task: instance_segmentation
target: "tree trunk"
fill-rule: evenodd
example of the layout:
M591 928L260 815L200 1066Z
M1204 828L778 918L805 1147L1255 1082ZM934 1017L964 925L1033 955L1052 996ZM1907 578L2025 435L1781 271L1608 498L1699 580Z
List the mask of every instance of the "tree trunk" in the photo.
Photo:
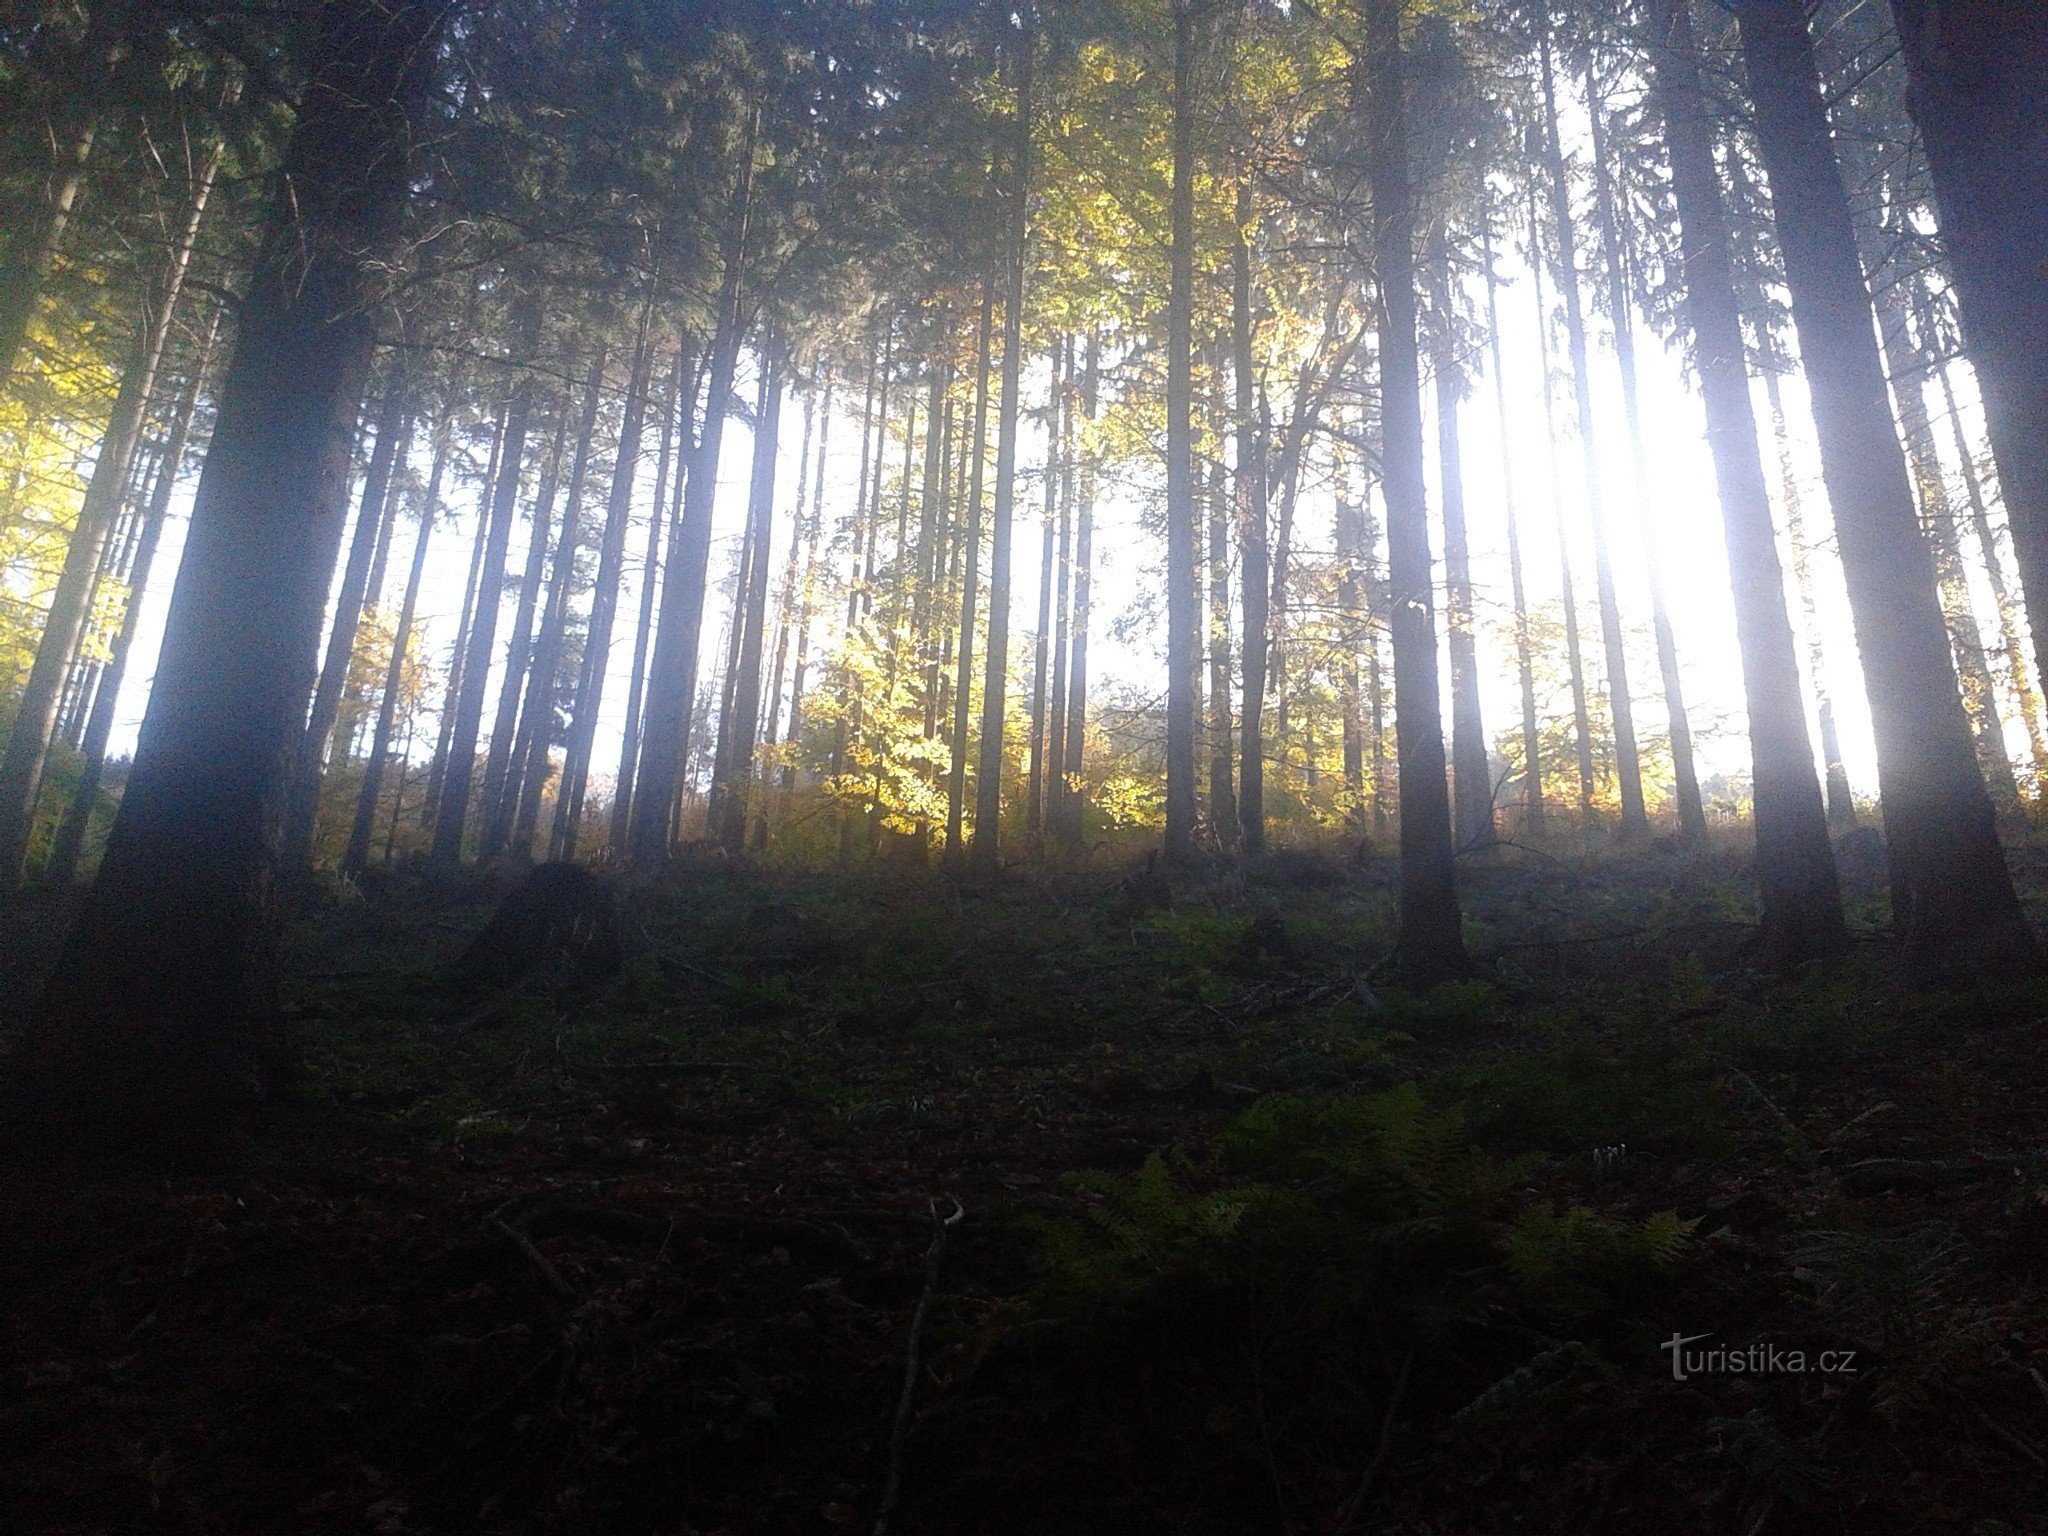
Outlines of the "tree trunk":
M1821 449L1873 717L1894 901L1908 965L1921 972L1975 977L1989 965L2038 964L2041 957L2013 890L1949 661L1932 568L1919 535L1908 471L1893 425L1849 205L1835 157L1802 0L1742 0L1738 14L1763 154Z
M1847 829L1857 824L1853 798L1844 763L1828 679L1825 647L1822 638L1803 509L1777 374L1768 370L1764 376L1785 512L1785 537L1801 609L1801 619L1821 746L1828 820L1835 829Z
M1429 986L1467 970L1454 877L1454 851L1441 716L1430 550L1423 471L1422 414L1417 334L1414 235L1415 199L1410 180L1404 57L1399 35L1403 0L1365 0L1365 158L1372 205L1372 249L1378 284L1382 426L1400 795L1400 926L1395 965L1413 985Z
M606 681L639 465L647 395L653 361L652 322L660 282L657 272L642 312L623 409L575 704L566 745L565 763L551 836L552 856L563 861L575 858L597 726Z
M272 868L280 798L312 684L322 613L344 517L351 429L365 379L390 241L407 194L411 123L423 108L446 8L354 0L324 7L302 98L241 314L135 760L99 874L56 965L39 1028L12 1076L41 1125L210 1143L226 1132L277 1060Z
M744 137L724 239L724 270L717 300L716 325L709 351L709 385L699 440L688 469L683 509L669 548L643 722L643 736L625 853L639 863L659 862L669 855L673 817L685 780L689 730L694 709L719 454L738 357L746 326L742 292L759 116L755 116Z
M1035 40L1026 21L1017 34L1017 97L1005 249L1004 342L991 539L988 632L978 755L972 862L978 871L992 875L999 869L1011 582L1012 518L1020 394L1021 328L1025 290L1031 180L1032 75Z
M447 679L444 687L435 749L428 769L420 814L421 826L432 827L450 752L457 712L455 704L460 693L470 631L483 572L483 558L487 545L489 488L496 483L500 450L504 441L506 408L501 402L494 422L491 452L482 484L485 488L484 504L478 507L477 526L470 542L471 553L455 635L451 644Z
M1211 415L1220 449L1211 469L1206 497L1208 512L1208 593L1207 644L1209 675L1208 700L1208 793L1212 832L1222 852L1234 850L1240 822L1234 787L1229 546L1233 494L1220 451L1229 414L1218 380Z
M1340 452L1335 475L1334 535L1337 564L1338 636L1339 657L1338 676L1342 739L1342 768L1345 787L1347 828L1362 839L1368 828L1364 770L1365 750L1359 658L1367 628L1363 576L1365 563L1363 506L1353 500L1350 467Z
M2048 285L2042 277L2048 258L2048 110L2048 8L2012 0L1894 0L1893 10L1909 73L1908 107L1923 139L1941 213L1942 233L1959 299L1968 354L1977 373L2030 621L2038 671L2048 676Z
M776 466L783 387L779 344L771 344L765 357L748 505L748 541L753 549L744 589L734 593L739 642L730 704L720 724L719 769L712 783L707 813L707 834L735 856L743 850L754 776L754 758L761 700L760 680L773 523Z
M1239 180L1236 198L1237 237L1232 248L1232 367L1236 424L1235 500L1239 527L1243 633L1237 811L1245 851L1255 857L1264 851L1264 705L1267 686L1271 583L1266 470L1256 405L1257 393L1252 346L1250 252L1247 231L1255 211L1250 173Z
M1653 59L1652 98L1663 114L1680 223L1686 310L1691 326L1723 516L1751 737L1757 875L1761 901L1758 953L1788 966L1836 952L1847 941L1836 871L1800 695L1798 669L1750 396L1730 249L1686 0L1649 0Z
M351 831L340 865L344 873L354 875L366 868L384 771L400 704L418 599L434 525L438 512L441 488L450 449L453 413L447 412L435 428L432 465L420 511L420 520L412 560L397 619L383 690L358 793ZM394 831L403 790L403 771L393 807Z
M525 688L504 798L511 807L510 847L528 852L538 831L540 804L548 775L549 753L557 726L559 676L578 551L582 535L582 499L602 397L605 354L601 347L593 358L585 384L583 410L550 573L548 596Z
M361 493L354 534L349 543L310 716L294 768L279 855L279 870L289 877L305 872L311 861L322 779L355 647L372 556L396 503L390 492L394 471L402 472L401 439L409 438L411 427L403 367L394 367L379 416L376 442Z
M1048 458L1043 472L1044 494L1038 607L1034 638L1029 747L1027 765L1026 828L1035 845L1044 828L1047 777L1049 677L1054 601L1058 491L1057 464L1061 402L1061 349L1056 342L1052 351L1050 392L1048 403Z
M115 522L177 303L207 206L221 153L218 142L208 154L181 236L169 255L159 292L144 302L133 345L99 448L30 669L0 761L0 891L12 886L21 874L65 677L90 617L91 589L106 539ZM59 192L59 210L67 210L76 182L68 182ZM61 215L54 212L52 228L61 233ZM21 302L33 306L32 294Z
M1496 840L1492 786L1481 706L1473 591L1463 489L1459 421L1463 382L1456 356L1454 290L1446 231L1440 223L1433 232L1430 266L1435 312L1432 332L1445 555L1446 614L1452 702L1452 773L1456 843L1461 850L1491 846Z
M1502 478L1518 681L1520 690L1524 769L1522 835L1539 838L1545 826L1540 737L1534 681L1532 645L1514 485L1517 478L1512 465L1505 465ZM1500 342L1496 275L1491 239L1491 218L1482 221L1482 260L1485 270L1489 348L1499 432L1503 445L1511 442Z
M1620 805L1620 832L1625 839L1645 833L1647 824L1624 641L1604 510L1586 334L1579 283L1569 176L1558 138L1550 33L1546 23L1539 35L1546 150L1554 217L1558 226L1559 283L1563 294L1587 504L1594 542L1596 595L1601 621Z
M1078 460L1075 553L1073 579L1073 624L1069 665L1064 773L1069 786L1058 836L1071 852L1081 848L1086 797L1083 775L1084 767L1095 487L1093 451L1076 433L1074 453ZM1093 422L1097 410L1099 378L1099 333L1091 328L1083 364L1080 403L1083 422Z
M1190 0L1174 0L1171 227L1166 370L1166 562L1167 648L1166 777L1164 857L1170 864L1188 864L1194 859L1197 812L1195 750L1199 656L1200 602L1196 586L1196 511L1194 503L1191 366L1194 245L1194 25Z
M1640 414L1634 336L1634 315L1619 219L1608 170L1603 105L1592 66L1588 66L1586 80L1597 213L1601 230L1609 300L1630 448L1638 515L1644 541L1654 635L1667 714L1669 746L1673 763L1673 790L1681 838L1693 842L1704 835L1706 824L1676 647L1663 585L1659 522L1652 509L1656 502L1651 492Z
M1550 316L1543 296L1544 266L1536 193L1532 184L1529 195L1530 264L1537 319L1542 381L1543 411L1550 476L1553 518L1558 544L1563 624L1572 704L1574 747L1581 817L1590 816L1595 792L1595 773L1581 634L1577 614L1574 576L1563 512L1562 484L1556 444L1556 429L1551 403Z
M945 854L950 865L957 867L964 854L965 783L976 632L991 342L993 314L993 291L984 279L980 319L977 330L975 388L970 444L966 452L969 471L964 539L965 547L950 743Z
M476 773L476 753L500 612L506 560L516 509L534 392L533 380L523 377L514 385L507 409L495 481L488 501L484 531L484 562L465 642L459 691L454 699L454 718L448 752L444 761L429 856L438 867L454 868L460 861ZM529 354L538 330L537 312L521 326Z
M128 591L120 626L94 696L81 741L82 769L70 808L58 830L43 876L47 884L68 885L74 879L97 795L126 668L169 507L183 463L191 429L223 313L216 306L202 336L162 454L127 578Z
M520 582L512 629L507 641L505 669L497 701L479 793L482 823L478 854L486 861L503 852L509 842L513 815L512 774L520 704L533 658L535 616L539 607L570 414L568 399L559 399L554 403L555 430L542 468L532 512L527 559Z

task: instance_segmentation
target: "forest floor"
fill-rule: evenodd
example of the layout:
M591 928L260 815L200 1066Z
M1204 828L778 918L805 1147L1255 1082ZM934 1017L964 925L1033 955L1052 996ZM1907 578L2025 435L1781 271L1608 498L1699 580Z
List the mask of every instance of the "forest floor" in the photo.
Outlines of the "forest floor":
M288 988L300 1068L232 1173L26 1172L0 1196L0 1529L45 1535L94 1532L658 1533L892 1531L904 1533L1856 1533L2048 1531L2048 995L2038 983L1909 996L1893 987L1874 931L1837 967L1775 980L1747 969L1741 860L1646 850L1569 862L1517 854L1467 861L1461 881L1484 978L1414 997L1380 983L1393 907L1388 867L1309 851L1171 886L1142 871L1022 874L980 889L921 874L686 871L623 892L628 952L610 975L462 984L449 971L501 892L394 881L326 903L289 933ZM9 951L46 950L51 912L10 913ZM2048 853L2020 850L2030 907L2048 920ZM1851 862L1859 923L1875 923L1881 871Z

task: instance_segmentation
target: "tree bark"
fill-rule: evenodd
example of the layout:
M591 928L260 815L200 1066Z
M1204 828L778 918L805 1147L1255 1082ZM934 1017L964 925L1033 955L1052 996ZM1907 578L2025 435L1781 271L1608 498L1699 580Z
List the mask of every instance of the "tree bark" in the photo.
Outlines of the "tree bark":
M207 156L181 236L170 253L159 292L143 304L129 362L124 371L97 454L46 619L0 763L0 891L13 885L21 874L66 674L89 619L92 584L106 539L115 522L176 307L207 206L221 152L217 142ZM71 187L60 192L60 207L68 211Z
M1579 281L1569 176L1558 138L1554 73L1548 23L1539 34L1546 151L1554 216L1558 226L1559 284L1564 297L1568 347L1573 379L1585 493L1594 542L1596 597L1601 623L1620 806L1620 831L1624 838L1643 835L1647 824L1623 631L1613 573L1600 479L1596 419L1592 403L1589 358Z
M966 451L969 467L964 538L965 548L951 729L944 855L955 868L964 856L965 785L977 616L993 305L993 291L984 278L976 347L975 392L970 443Z
M1540 838L1544 829L1544 792L1529 616L1514 485L1516 478L1513 465L1504 465L1502 479L1518 682L1520 693L1524 769L1522 834ZM1482 222L1482 261L1485 268L1489 348L1499 434L1504 445L1511 441L1501 349L1497 297L1498 284L1491 241L1491 218Z
M738 631L737 664L733 675L730 702L720 724L719 765L712 784L707 811L707 834L735 856L743 851L748 813L754 782L754 758L761 704L761 673L773 521L777 455L783 389L780 344L770 344L765 357L748 504L748 541L752 549L744 588L734 594Z
M1693 336L1723 517L1751 737L1756 866L1761 903L1757 950L1765 959L1790 966L1837 952L1847 942L1838 880L1800 694L1797 662L1750 395L1728 235L1705 111L1687 0L1648 0L1652 50L1652 96L1664 119L1680 225L1685 305Z
M759 114L754 115L743 138L723 241L723 268L708 363L709 385L699 440L688 467L683 507L668 553L643 722L643 737L635 781L626 856L642 864L659 863L669 855L674 814L684 785L690 725L694 710L719 455L738 357L746 326L742 300Z
M1256 404L1257 392L1252 346L1250 252L1247 231L1255 210L1249 171L1240 179L1236 196L1237 237L1232 248L1232 365L1236 422L1235 465L1236 508L1239 527L1243 633L1237 811L1245 852L1255 856L1264 851L1264 705L1267 688L1271 582L1266 469Z
M1031 139L1034 38L1026 22L1017 33L1016 104L1005 250L1004 337L991 527L988 631L978 754L972 864L978 872L992 875L999 870L1011 586L1012 520L1020 390L1022 310L1024 304L1032 170Z
M1675 639L1664 591L1658 520L1654 514L1640 412L1634 333L1634 312L1620 222L1608 168L1603 102L1590 63L1586 75L1597 214L1601 231L1609 300L1630 450L1638 517L1644 540L1654 636L1667 715L1668 742L1673 764L1673 794L1681 839L1695 842L1704 835L1706 824Z
M298 113L243 306L133 768L97 879L56 966L38 1028L11 1076L42 1126L217 1144L278 1061L272 858L288 763L311 688L322 613L344 517L350 437L369 362L374 312L408 185L411 125L424 104L445 7L353 0L324 7Z
M1445 556L1446 623L1451 674L1452 724L1451 756L1456 844L1461 850L1488 847L1496 841L1492 787L1481 705L1473 590L1462 474L1459 420L1463 383L1455 352L1455 315L1447 233L1440 223L1433 232L1430 270L1435 322L1432 333Z
M417 603L439 504L441 488L450 449L453 413L445 411L433 434L434 451L410 568L397 619L380 703L358 793L351 831L340 866L345 874L356 875L366 868L381 787L403 689L405 667L410 651ZM403 773L394 801L402 797ZM399 806L393 803L394 833Z
M1396 967L1411 984L1426 987L1468 970L1454 876L1454 850L1441 715L1430 547L1423 470L1422 416L1415 287L1415 195L1410 181L1405 68L1399 29L1404 0L1364 0L1365 172L1370 186L1380 345L1381 403L1400 798L1400 929L1394 956Z
M121 688L172 495L179 477L223 312L215 307L202 336L162 454L127 578L128 592L120 626L94 696L81 741L82 769L70 808L58 830L43 874L47 884L68 885L74 879L98 791Z
M1073 581L1073 622L1068 680L1064 773L1069 787L1058 837L1071 852L1082 846L1086 797L1084 772L1095 482L1093 451L1077 433L1075 440L1077 508ZM1084 423L1094 421L1098 403L1100 352L1099 333L1091 328L1083 363L1079 405Z
M1949 660L1931 563L1919 535L1907 465L1894 429L1850 209L1836 160L1802 0L1742 0L1737 12L1785 266L1875 728L1891 883L1908 966L1921 973L1974 976L1990 965L2038 964L2041 956L2015 895Z
M1909 75L1908 107L1923 139L1941 213L1942 233L1960 303L1966 348L1978 375L1992 447L2005 499L2040 674L2048 676L2048 285L2041 276L2048 263L2048 113L2048 8L2018 0L1894 0L1893 9Z
M1192 424L1192 323L1194 243L1194 26L1191 0L1174 0L1170 273L1167 321L1166 394L1166 559L1167 649L1166 774L1164 859L1172 865L1194 861L1197 812L1195 746L1199 657L1200 603L1196 585L1196 525Z

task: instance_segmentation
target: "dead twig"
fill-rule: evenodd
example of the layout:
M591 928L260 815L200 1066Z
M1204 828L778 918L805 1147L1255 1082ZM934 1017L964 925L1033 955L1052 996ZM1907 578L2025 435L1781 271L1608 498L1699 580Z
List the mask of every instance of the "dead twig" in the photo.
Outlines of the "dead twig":
M1348 1536L1360 1514L1379 1471L1390 1449L1395 1418L1404 1399L1417 1348L1416 1342L1412 1341L1390 1396L1375 1450L1362 1475L1359 1485L1345 1506L1332 1536Z
M925 1322L939 1277L941 1263L950 1229L965 1217L965 1208L957 1198L949 1196L954 1208L951 1215L939 1218L936 1201L931 1207L935 1231L925 1259L923 1288L912 1319L907 1345L904 1378L890 1438L887 1479L873 1530L874 1536L886 1536L889 1522L900 1501L904 1442L912 1414Z
M519 1196L494 1210L484 1219L483 1228L508 1240L527 1260L554 1294L568 1301L580 1300L579 1293L562 1276L553 1264L538 1248L524 1229L524 1223L517 1225L504 1219L503 1213L526 1197Z

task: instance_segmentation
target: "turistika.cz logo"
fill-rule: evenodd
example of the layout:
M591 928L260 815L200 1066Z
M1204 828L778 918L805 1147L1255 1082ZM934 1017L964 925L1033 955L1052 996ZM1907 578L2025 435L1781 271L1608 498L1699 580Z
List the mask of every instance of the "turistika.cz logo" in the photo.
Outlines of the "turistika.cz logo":
M1711 1338L1712 1334L1686 1335L1675 1333L1658 1348L1670 1355L1673 1380L1682 1382L1696 1375L1725 1374L1855 1374L1857 1350L1831 1350L1815 1352L1758 1341L1741 1348L1722 1345L1697 1348L1689 1347Z

